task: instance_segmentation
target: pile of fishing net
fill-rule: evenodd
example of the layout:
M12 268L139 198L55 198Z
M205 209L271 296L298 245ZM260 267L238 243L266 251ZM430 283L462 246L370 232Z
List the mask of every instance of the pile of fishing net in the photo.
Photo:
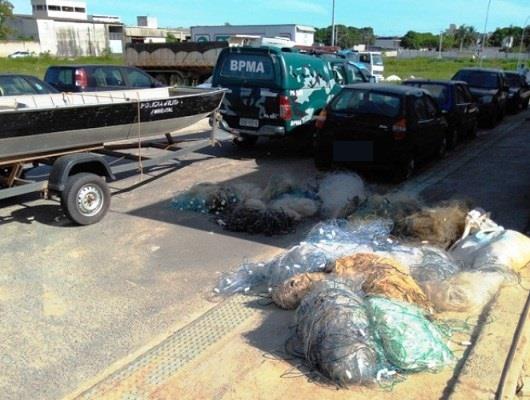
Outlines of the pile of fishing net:
M337 278L318 283L297 309L295 317L295 332L288 345L294 355L301 357L314 369L339 386L383 384L383 380L393 379L396 371L415 372L426 370L438 370L454 363L454 356L445 343L445 339L435 326L426 318L421 310L411 305L378 297L370 297L364 298L356 292L354 283L348 280Z
M375 381L381 358L373 335L363 299L350 288L348 281L331 280L320 283L303 301L296 313L295 321L296 325L295 334L291 341L291 349L295 355L305 359L310 366L338 385L343 386L369 384Z
M341 258L326 267L326 273L306 273L295 276L272 288L272 298L275 304L284 309L296 309L301 301L312 289L319 282L329 279L343 278L348 279L358 292L364 295L383 295L390 298L415 304L427 311L431 310L432 306L423 291L409 274L406 268L393 259L380 256L376 254L359 253L354 255Z
M323 222L313 228L302 243L267 263L244 265L234 272L223 275L216 289L217 294L250 293L268 293L279 307L296 311L296 329L289 347L312 367L339 386L366 385L388 379L400 373L439 370L454 363L455 358L435 320L435 312L466 312L465 319L471 314L480 313L498 292L501 286L530 264L530 239L522 234L504 229L493 222L485 212L475 209L463 215L459 205L453 207L446 203L429 209L410 207L411 213L394 212L389 207L380 218L375 215ZM403 224L416 232L428 232L414 240L404 235L396 236L395 216L399 214ZM438 229L440 221L446 221L452 228ZM420 241L434 232L427 245Z
M375 219L380 218L389 219L393 224L392 234L403 239L413 240L428 243L442 248L447 249L459 239L464 232L466 215L471 210L468 202L455 200L442 202L434 206L425 205L420 199L400 193L393 194L368 196L350 215L349 219L353 221Z
M358 175L351 173L334 173L326 176L317 184L301 183L288 175L274 176L263 189L251 183L223 184L201 183L175 197L172 205L180 211L189 211L216 215L217 224L229 231L271 235L291 233L297 224L303 220L320 214L326 218L344 217L350 212L352 205L364 200L367 194L363 181Z
M229 186L225 186L209 183L202 183L192 187L189 191L181 194L174 199L172 203L176 210L198 212L204 214L219 214L232 207L240 201L241 194L236 191L234 187Z

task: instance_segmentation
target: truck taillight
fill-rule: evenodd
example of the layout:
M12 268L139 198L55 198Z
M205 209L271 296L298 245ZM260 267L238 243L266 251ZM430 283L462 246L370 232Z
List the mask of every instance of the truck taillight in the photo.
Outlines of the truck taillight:
M76 69L75 72L75 85L76 87L85 88L88 86L88 78L85 69Z
M321 129L324 127L327 117L327 112L324 108L317 117L315 122L315 126L317 129Z
M292 109L290 101L288 97L280 94L279 98L280 118L283 120L288 121L292 119L293 115Z
M393 136L395 140L402 140L406 138L407 126L407 122L405 118L402 118L395 123L392 128Z

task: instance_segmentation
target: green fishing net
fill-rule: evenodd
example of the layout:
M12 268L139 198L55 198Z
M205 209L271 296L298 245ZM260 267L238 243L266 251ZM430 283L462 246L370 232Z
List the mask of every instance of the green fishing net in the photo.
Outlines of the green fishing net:
M443 337L434 324L427 320L422 311L411 305L378 297L372 297L367 300L368 313L377 339L382 345L387 359L392 365L405 372L438 371L454 363L454 355L447 346Z

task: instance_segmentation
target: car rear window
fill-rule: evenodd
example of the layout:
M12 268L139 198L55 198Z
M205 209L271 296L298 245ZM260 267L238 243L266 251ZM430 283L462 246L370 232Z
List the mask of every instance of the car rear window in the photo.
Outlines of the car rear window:
M499 82L498 78L498 74L494 72L482 71L476 71L462 70L457 73L453 79L467 82L469 86L479 88L490 89L494 89L498 88Z
M74 70L71 68L52 68L54 67L48 69L45 78L46 82L57 87L69 87L74 86Z
M270 56L258 54L235 54L228 54L223 61L220 74L222 78L234 80L249 80L270 81L274 81L274 65Z
M22 77L18 76L0 76L0 95L5 96L30 94L36 94L38 93L32 85Z
M387 117L397 117L401 111L401 97L394 94L385 93L366 90L350 89L346 89L337 95L330 105L332 111L353 113L358 114L368 114L379 115Z
M520 75L514 74L506 74L505 76L506 80L510 87L520 87L522 86L521 77Z
M94 86L100 88L109 87L113 87L126 86L125 80L119 67L94 67L91 73L92 82L91 86Z
M436 100L441 107L446 106L449 100L449 94L447 86L429 83L412 83L409 85L424 89L431 93L431 94Z
M134 69L126 69L126 72L129 82L130 87L146 88L150 87L154 84L150 76L138 70Z

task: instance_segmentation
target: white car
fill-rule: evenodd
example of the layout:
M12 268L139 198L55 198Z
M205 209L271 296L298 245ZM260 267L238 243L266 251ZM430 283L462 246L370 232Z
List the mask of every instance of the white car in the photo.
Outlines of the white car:
M31 57L35 54L28 52L30 51L16 51L8 56L8 58L22 58Z

